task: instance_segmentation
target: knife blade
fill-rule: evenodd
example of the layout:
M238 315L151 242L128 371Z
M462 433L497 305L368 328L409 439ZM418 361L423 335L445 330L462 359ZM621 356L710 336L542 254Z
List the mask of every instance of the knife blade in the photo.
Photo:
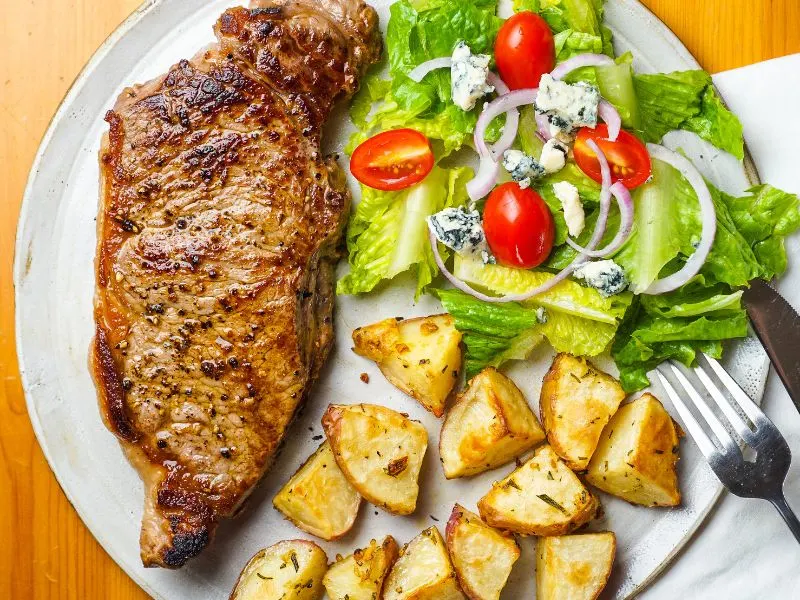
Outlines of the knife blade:
M777 373L781 379L798 411L800 412L800 315L779 293L762 280L751 281L751 287L744 291L743 300L753 328L766 351Z

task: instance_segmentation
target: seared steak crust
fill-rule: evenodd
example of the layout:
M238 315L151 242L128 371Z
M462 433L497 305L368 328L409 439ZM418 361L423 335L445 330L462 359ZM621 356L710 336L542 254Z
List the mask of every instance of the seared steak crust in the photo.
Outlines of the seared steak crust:
M263 475L332 344L333 274L350 200L343 173L333 159L320 156L320 130L335 101L354 92L363 71L378 58L380 47L375 12L360 0L263 0L224 12L215 28L219 43L172 67L165 77L125 90L106 119L110 127L101 152L101 201L98 222L96 333L92 348L92 363L103 416L145 482L146 496L141 541L142 561L147 566L179 567L206 547L220 518L233 513Z

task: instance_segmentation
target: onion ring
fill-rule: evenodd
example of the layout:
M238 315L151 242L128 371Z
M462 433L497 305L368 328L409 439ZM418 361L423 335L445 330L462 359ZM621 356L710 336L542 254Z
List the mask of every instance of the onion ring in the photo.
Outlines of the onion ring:
M452 57L439 57L423 62L408 73L408 77L417 83L421 83L425 76L434 70L452 67Z
M652 158L665 162L679 171L687 180L697 194L700 206L702 227L700 240L694 252L680 270L665 278L654 281L643 293L649 295L658 295L678 289L689 281L700 271L708 256L715 240L717 225L716 212L712 197L704 179L695 166L685 157L661 145L647 143L647 149Z
M601 249L597 250L589 250L579 245L570 238L567 239L567 244L571 246L576 252L582 253L591 258L605 258L613 254L622 247L625 243L629 239L633 229L634 219L634 208L632 199L630 193L621 182L616 182L611 186L610 191L617 201L620 212L621 220L620 226L614 238L608 245Z
M559 80L563 78L576 69L589 66L610 66L615 64L614 60L603 54L586 53L578 55L559 64L550 74L554 79Z

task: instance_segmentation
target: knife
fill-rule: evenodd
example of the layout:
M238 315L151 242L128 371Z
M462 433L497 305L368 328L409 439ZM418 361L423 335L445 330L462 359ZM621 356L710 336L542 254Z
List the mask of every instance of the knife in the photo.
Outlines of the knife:
M766 351L775 369L785 386L796 408L800 411L800 315L779 293L762 280L751 281L751 287L744 291L743 300L753 328Z

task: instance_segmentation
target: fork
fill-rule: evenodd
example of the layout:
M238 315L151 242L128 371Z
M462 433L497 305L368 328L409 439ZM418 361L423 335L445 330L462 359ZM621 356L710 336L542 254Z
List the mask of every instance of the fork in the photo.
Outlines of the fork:
M737 441L723 422L713 411L684 373L685 368L672 361L658 366L657 374L688 430L721 483L736 496L767 500L776 508L796 538L800 543L800 521L786 501L783 488L791 461L791 451L785 439L774 424L715 359L703 354L710 369L729 394L742 414L729 402L714 382L708 371L699 365L692 370L743 444ZM708 435L675 388L666 377L668 363L672 373L714 435ZM749 461L743 452L743 446L755 452L755 458Z

